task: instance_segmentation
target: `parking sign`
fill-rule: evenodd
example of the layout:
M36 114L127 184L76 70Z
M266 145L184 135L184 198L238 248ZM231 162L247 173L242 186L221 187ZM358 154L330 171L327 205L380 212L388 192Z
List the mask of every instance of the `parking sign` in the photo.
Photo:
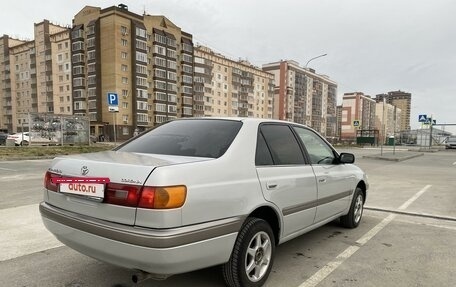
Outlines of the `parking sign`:
M109 93L107 94L108 98L108 105L111 106L118 106L118 97L117 93Z
M117 112L119 111L118 102L118 94L116 93L107 93L108 105L108 111L111 112Z

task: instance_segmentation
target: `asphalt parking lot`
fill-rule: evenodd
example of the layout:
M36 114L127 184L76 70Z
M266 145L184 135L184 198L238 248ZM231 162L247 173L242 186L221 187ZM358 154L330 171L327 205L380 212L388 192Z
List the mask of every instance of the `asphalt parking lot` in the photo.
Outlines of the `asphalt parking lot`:
M364 216L360 227L352 230L341 228L337 222L333 222L278 247L273 270L265 286L309 287L314 286L455 286L454 267L456 263L456 162L456 150L434 152L400 162L363 158L364 155L380 154L379 149L351 149L357 158L356 163L368 173L370 186ZM37 206L41 199L42 177L50 160L0 162L0 215L3 219L0 223L0 286L69 286L73 287L90 286L135 286L130 281L131 271L100 262L80 254L60 244L42 226ZM173 276L164 281L146 280L138 286L224 286L218 266L194 272Z

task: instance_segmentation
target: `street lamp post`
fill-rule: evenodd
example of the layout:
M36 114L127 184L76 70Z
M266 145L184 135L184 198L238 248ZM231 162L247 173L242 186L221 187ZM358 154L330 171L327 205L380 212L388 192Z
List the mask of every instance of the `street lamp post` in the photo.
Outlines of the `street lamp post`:
M306 65L305 66L306 69L309 63L310 62L315 59L322 57L327 56L327 53L314 57L307 61Z

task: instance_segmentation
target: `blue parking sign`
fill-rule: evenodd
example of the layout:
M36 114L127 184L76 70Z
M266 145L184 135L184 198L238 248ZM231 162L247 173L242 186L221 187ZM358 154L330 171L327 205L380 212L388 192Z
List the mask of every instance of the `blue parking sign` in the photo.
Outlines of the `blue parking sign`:
M108 101L108 105L111 106L118 106L118 94L116 93L107 93Z

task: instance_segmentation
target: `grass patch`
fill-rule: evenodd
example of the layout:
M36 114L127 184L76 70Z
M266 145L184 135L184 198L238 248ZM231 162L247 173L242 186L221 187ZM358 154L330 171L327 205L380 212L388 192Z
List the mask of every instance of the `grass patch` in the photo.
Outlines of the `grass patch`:
M110 145L99 144L95 144L91 146L28 146L6 147L0 147L0 160L18 159L25 158L23 159L41 157L45 158L52 157L60 155L65 155L86 153L104 151L109 150L114 147Z

